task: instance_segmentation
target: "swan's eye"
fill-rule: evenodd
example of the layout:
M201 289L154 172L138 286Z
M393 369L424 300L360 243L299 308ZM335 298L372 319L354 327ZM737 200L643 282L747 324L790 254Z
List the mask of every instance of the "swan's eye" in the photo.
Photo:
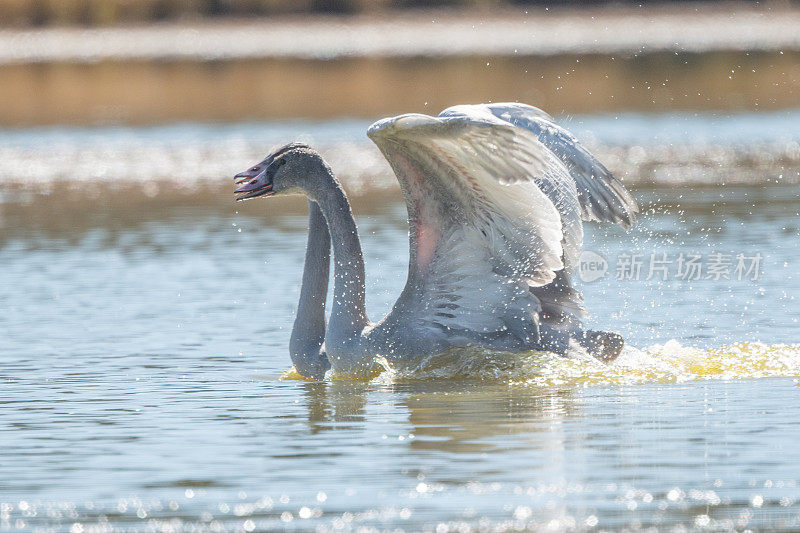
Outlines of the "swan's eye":
M259 167L254 167L249 171L254 172L258 172L260 170Z

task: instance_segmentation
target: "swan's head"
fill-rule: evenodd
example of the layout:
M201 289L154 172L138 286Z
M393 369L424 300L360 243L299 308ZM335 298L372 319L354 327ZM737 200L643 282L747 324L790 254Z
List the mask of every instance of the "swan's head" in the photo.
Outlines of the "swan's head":
M284 146L274 151L261 162L234 176L235 184L239 186L234 192L236 201L240 201L261 196L272 196L280 194L295 194L302 193L303 181L305 174L304 168L307 164L308 156L316 153L307 145L299 143L293 143Z

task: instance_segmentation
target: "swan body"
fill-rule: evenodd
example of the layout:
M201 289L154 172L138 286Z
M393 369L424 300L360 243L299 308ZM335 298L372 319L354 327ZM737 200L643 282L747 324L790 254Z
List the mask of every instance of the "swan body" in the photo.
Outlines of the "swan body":
M582 220L609 221L629 228L639 209L631 196L601 163L543 111L523 104L451 106L436 117L412 113L375 122L367 133L388 160L398 178L408 208L410 255L407 283L389 314L375 323L366 318L364 264L356 225L344 190L320 155L306 145L288 144L237 177L237 200L284 194L305 194L310 204L310 232L301 298L291 350L298 373L320 378L329 363L337 372L354 373L368 365L376 355L402 359L438 353L451 348L475 345L501 351L547 350L565 354L578 347L606 360L615 358L623 343L618 334L584 331L580 320L586 313L580 293L571 284L570 273L577 264L583 237ZM327 245L321 221L326 221L334 259L334 293L328 325L324 325L324 294L327 289Z

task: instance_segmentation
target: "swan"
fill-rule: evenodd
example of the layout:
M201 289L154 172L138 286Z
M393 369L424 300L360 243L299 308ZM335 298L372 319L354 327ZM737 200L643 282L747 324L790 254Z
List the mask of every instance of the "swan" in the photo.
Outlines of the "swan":
M292 143L277 149L260 163L235 176L237 202L257 197L303 194L309 202L309 235L299 306L290 344L292 360L299 374L319 380L331 366L336 373L355 374L364 371L378 354L392 360L440 353L451 348L477 346L500 351L544 350L564 354L582 350L606 362L615 359L624 344L619 334L585 330L580 319L587 315L581 295L573 286L569 273L576 267L583 240L583 220L615 222L626 229L635 222L639 206L618 180L565 129L539 108L517 103L450 106L436 117L420 114L407 114L380 120L371 125L366 133L384 154L400 183L408 211L410 250L407 283L390 312L378 322L369 321L365 307L365 273L361 245L354 217L344 190L323 158L306 144ZM327 328L324 317L331 244L333 252L333 296Z

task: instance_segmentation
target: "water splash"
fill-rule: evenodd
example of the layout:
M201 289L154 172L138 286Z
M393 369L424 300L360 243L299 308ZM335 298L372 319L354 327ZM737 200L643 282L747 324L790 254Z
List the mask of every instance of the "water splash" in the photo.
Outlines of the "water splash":
M458 349L408 362L390 361L381 357L365 374L355 378L329 373L328 379L355 379L389 383L423 380L471 380L525 384L540 386L562 386L585 387L589 386L649 383L676 383L702 379L738 379L800 376L800 344L768 344L753 342L741 342L717 348L707 349L685 346L674 339L662 345L654 345L645 349L626 347L614 363L606 364L594 359L566 358L545 352L531 352L520 354L490 351L478 348ZM292 367L282 376L283 380L306 380Z

